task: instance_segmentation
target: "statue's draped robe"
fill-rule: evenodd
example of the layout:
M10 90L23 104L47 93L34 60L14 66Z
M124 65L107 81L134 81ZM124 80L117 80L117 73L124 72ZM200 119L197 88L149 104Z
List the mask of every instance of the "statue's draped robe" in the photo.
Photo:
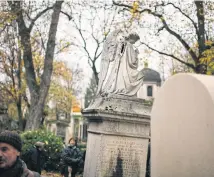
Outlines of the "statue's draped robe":
M132 44L128 42L124 42L126 43L119 43L117 46L117 50L113 61L111 61L109 65L108 72L101 88L101 93L111 93L132 96L136 95L138 90L139 90L143 82L143 77L142 73L137 70L138 65L138 61L136 52Z
M102 55L100 67L99 80L97 91L97 95L104 93L103 87L105 84L107 79L106 78L110 75L111 71L111 66L115 58L117 49L118 42L116 40L117 37L120 32L120 30L115 30L107 36L106 40L103 47Z

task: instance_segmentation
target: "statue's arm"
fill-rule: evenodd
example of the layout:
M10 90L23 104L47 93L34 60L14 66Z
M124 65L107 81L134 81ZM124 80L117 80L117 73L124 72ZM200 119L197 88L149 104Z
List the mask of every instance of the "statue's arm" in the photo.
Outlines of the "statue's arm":
M133 68L137 68L138 66L138 56L139 52L138 49L134 49L133 44L132 46L129 42L127 45L127 57L129 64L129 66Z
M133 59L133 63L136 63L134 64L138 66L138 62L139 60L138 59L139 51L136 47L134 50L134 55L135 57Z

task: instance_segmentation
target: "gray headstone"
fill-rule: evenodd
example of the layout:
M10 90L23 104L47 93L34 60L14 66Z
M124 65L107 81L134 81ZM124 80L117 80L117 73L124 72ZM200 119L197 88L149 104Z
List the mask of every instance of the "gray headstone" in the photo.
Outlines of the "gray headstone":
M214 77L212 76L189 74L177 74L169 79L161 88L154 102L151 115L151 177L210 177L214 176L214 157L213 153L214 145L214 137L213 139L214 131Z

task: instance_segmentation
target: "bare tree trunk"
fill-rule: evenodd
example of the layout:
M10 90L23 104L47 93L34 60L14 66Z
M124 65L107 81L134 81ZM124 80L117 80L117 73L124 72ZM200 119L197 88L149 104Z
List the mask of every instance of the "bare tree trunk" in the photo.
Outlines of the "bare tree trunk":
M31 107L28 119L26 125L25 129L27 130L36 129L40 127L41 121L42 120L45 103L45 102L48 92L50 85L51 78L53 67L53 61L55 46L55 41L60 12L63 1L56 1L53 11L50 28L49 31L49 36L47 44L46 52L45 56L44 71L41 77L41 82L39 90L35 96L31 98Z
M22 93L19 92L18 95L17 106L19 121L19 130L23 131L22 130L24 129L23 125L23 121L22 106ZM21 90L22 86L21 75L22 71L21 60L21 52L19 49L18 54L18 71L17 75L18 81L18 89Z
M196 63L196 67L195 72L197 73L206 74L207 72L207 65L205 64L201 64L200 61L201 56L202 58L203 53L206 49L205 40L205 25L204 8L204 2L202 1L195 1L196 8L197 12L198 28L198 33L197 37L198 39L198 43L199 47L198 48L199 50L198 63Z
M26 123L25 130L30 130L39 129L40 125L43 114L45 102L48 92L50 84L53 67L53 61L55 45L55 41L60 12L63 1L56 1L56 2L53 8L53 12L51 20L51 23L49 31L49 36L46 50L43 73L41 77L41 81L40 85L37 84L35 70L33 62L32 51L30 39L31 39L30 33L35 22L38 18L48 10L52 7L48 7L44 10L39 13L32 21L29 27L26 27L26 24L24 20L23 13L21 5L22 1L8 1L12 12L17 14L17 20L19 32L19 36L21 37L21 42L23 49L23 57L27 83L30 93L30 107L29 116Z
M203 1L195 1L195 4L197 9L197 13L198 27L198 34L197 39L198 37L199 51L199 58L200 58L202 54L205 50L206 49L205 42L205 25L204 10Z
M23 131L24 127L23 126L23 120L22 111L21 102L18 103L18 101L16 105L17 106L19 121L19 130Z
M99 78L98 73L94 62L92 68L92 69L97 86L99 82Z

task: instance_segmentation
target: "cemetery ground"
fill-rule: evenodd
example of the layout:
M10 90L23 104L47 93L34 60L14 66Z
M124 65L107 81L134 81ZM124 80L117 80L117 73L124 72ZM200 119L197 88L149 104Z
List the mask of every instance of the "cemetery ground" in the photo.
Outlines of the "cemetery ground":
M56 173L53 172L50 172L42 171L42 177L59 177L63 176L59 173L54 172ZM79 176L75 176L78 177L83 177L81 175L77 175Z

